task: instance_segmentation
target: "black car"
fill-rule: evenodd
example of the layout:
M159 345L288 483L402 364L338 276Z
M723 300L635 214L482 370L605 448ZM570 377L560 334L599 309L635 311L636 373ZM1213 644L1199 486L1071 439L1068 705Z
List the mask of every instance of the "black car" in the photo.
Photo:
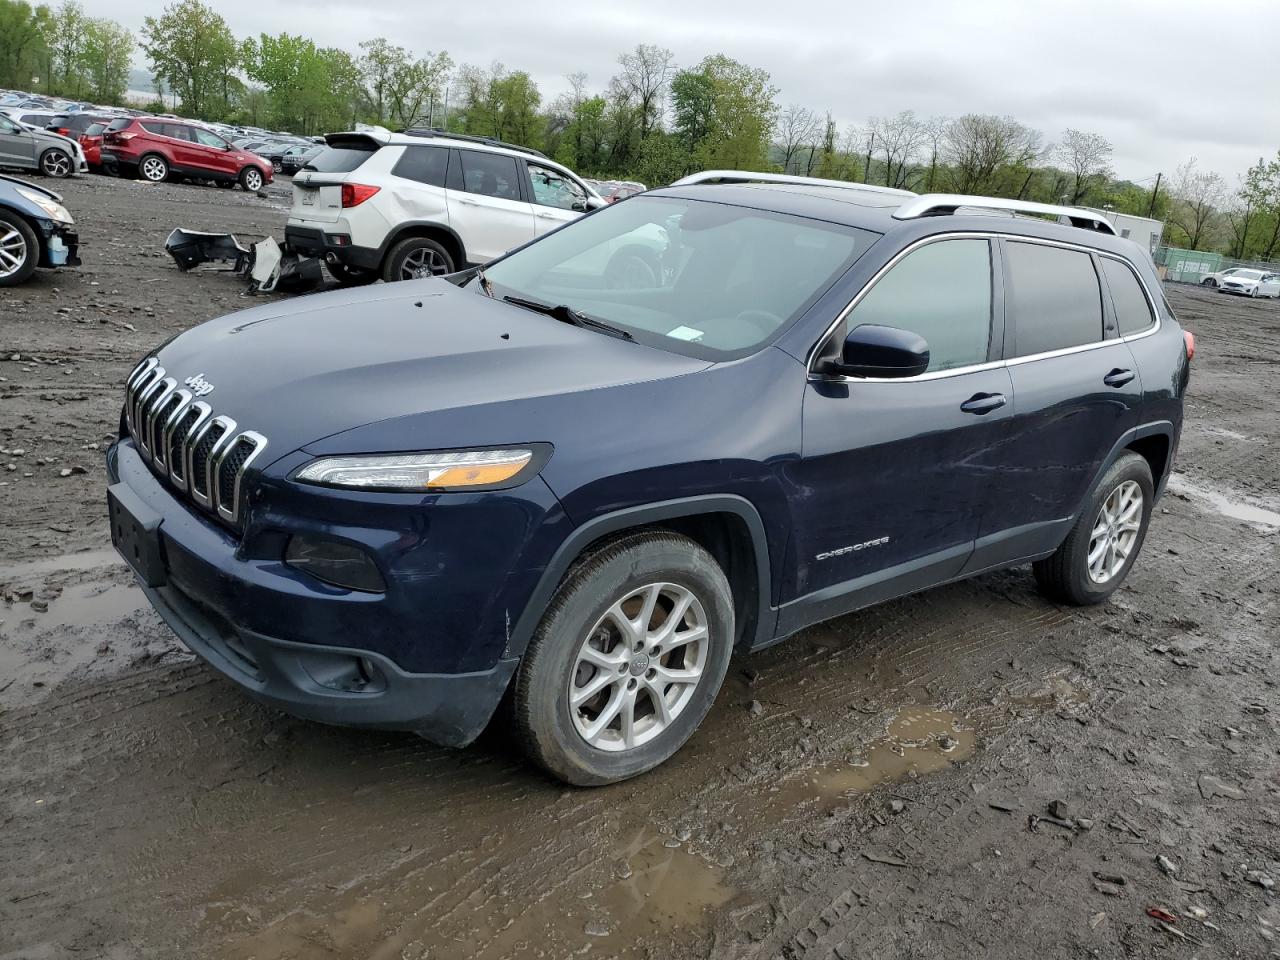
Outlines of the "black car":
M879 602L1000 568L1027 565L1050 596L1075 605L1104 602L1132 570L1176 455L1193 348L1165 301L1150 257L1091 211L756 174L709 173L594 211L482 267L454 275L270 303L192 328L161 346L128 376L120 438L107 455L112 536L161 615L194 651L260 701L327 723L406 729L455 747L473 741L508 696L514 736L534 760L572 784L605 784L649 770L680 748L713 704L734 650L758 650L818 622ZM606 266L624 248L656 259L646 284L614 282Z
M279 172L292 176L326 148L322 146L309 145L299 148L292 148L280 157Z

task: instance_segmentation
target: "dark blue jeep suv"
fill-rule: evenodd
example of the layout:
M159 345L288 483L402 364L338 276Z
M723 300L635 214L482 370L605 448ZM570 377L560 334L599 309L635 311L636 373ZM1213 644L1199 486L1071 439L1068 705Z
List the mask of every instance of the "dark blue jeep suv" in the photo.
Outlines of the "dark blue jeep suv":
M508 696L513 728L533 759L569 783L598 784L633 776L667 759L693 732L718 694L732 651L761 648L826 618L988 570L1030 563L1043 589L1065 603L1098 603L1113 593L1133 565L1177 448L1192 349L1164 299L1149 256L1089 211L758 175L703 176L596 211L475 271L270 303L195 327L163 345L128 376L120 439L108 453L111 534L159 612L193 651L260 700L319 722L413 730L444 745L469 744Z

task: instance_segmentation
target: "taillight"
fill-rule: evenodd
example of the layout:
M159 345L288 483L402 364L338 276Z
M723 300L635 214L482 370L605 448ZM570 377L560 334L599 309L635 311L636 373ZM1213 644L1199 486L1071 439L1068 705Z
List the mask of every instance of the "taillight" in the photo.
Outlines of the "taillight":
M135 137L138 134L131 132L118 132L111 135L116 141L127 141Z
M58 128L54 131L58 134L64 136L69 136L70 130L69 128Z
M1188 331L1183 331L1183 335L1186 355L1188 360L1194 359L1195 354L1195 339L1192 333Z
M341 187L341 207L346 208L356 207L380 191L380 187L360 184L344 183Z

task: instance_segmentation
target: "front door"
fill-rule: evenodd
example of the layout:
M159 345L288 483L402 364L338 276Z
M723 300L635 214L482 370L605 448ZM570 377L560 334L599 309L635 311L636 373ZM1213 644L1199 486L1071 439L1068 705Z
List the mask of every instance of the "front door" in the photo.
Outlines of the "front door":
M36 163L35 153L36 137L5 115L0 114L0 166L11 166L31 169Z
M983 513L989 508L992 474L997 471L1013 408L1010 375L998 359L1001 348L1001 302L993 287L992 246L987 239L957 238L932 241L915 249L883 275L855 306L837 337L862 324L893 326L920 334L930 345L930 366L922 376L899 379L809 377L804 399L802 459L788 471L799 507L792 541L797 599L784 607L780 628L789 631L848 610L957 576L971 553Z
M448 202L450 225L462 239L470 263L484 263L535 238L535 221L532 205L524 200L519 180L520 172L515 157L475 150L457 150L458 165L450 164Z
M529 161L526 165L531 196L535 213L535 231L539 237L578 217L587 210L587 194L574 181L555 170Z

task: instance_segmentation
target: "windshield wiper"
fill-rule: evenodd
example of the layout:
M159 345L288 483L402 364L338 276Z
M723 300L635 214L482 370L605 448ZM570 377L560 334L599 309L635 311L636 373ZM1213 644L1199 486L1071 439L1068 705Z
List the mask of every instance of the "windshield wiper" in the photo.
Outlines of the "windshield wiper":
M565 304L551 305L537 301L514 296L503 296L504 301L550 316L564 323L579 327L594 329L625 340L634 341L634 337L627 331L606 322L582 313Z

